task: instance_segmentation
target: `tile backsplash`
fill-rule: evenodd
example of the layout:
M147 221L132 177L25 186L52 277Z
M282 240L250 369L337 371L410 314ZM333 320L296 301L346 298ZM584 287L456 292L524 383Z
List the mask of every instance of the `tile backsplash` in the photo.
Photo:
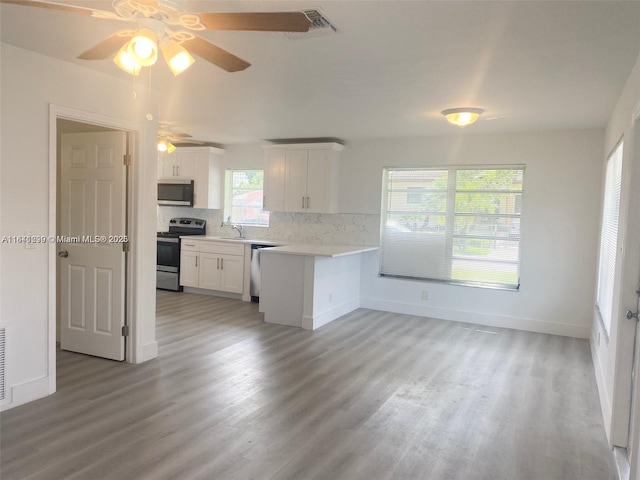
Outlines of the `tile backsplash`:
M370 246L375 246L379 244L379 235L380 221L378 215L355 214L323 214L271 212L270 217L270 227L244 227L248 238L281 240L293 243L338 244ZM158 206L157 223L158 232L168 230L169 219L176 217L186 217L203 219L207 220L207 235L216 235L226 236L236 233L227 226L221 227L223 219L223 210L196 209L185 207L170 207Z

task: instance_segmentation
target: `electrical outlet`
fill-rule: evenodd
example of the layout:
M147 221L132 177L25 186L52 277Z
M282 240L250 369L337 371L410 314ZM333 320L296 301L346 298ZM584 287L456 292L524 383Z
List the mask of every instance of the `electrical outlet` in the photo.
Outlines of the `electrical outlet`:
M423 289L421 295L422 300L427 301L429 298L429 293L427 289Z
M37 248L35 242L31 241L31 240L33 236L33 232L29 231L25 231L24 248L27 249L33 249Z

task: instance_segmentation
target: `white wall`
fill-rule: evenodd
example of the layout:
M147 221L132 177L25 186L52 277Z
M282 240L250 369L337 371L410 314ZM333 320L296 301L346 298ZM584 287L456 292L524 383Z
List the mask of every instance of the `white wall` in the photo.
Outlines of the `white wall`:
M466 130L455 136L434 138L383 140L349 143L343 154L341 211L375 212L380 210L382 171L383 166L417 166L490 164L525 164L525 172L521 237L521 287L519 292L484 289L379 277L377 257L365 265L362 280L363 306L372 308L452 320L588 338L592 315L601 178L602 130L472 136ZM422 289L428 289L428 301L422 301Z
M156 169L154 148L156 125L144 119L149 110L155 115L155 109L141 101L132 102L132 84L71 64L59 61L5 44L1 44L1 132L0 169L1 173L0 197L3 207L0 235L23 235L27 232L37 235L56 234L49 230L49 190L50 104L140 126L139 151L142 155L132 173L136 186L133 197L136 230L133 234L134 275L132 279L136 295L141 301L134 304L133 321L140 319L133 355L135 362L154 355L155 341L155 277L154 273L155 217L155 175ZM0 325L7 326L6 375L8 398L0 407L8 408L49 394L56 381L49 376L51 372L49 334L49 320L52 307L48 300L50 246L42 245L30 250L20 245L3 243L1 249L0 290L3 302L0 306ZM149 99L146 93L137 98Z
M591 341L594 364L607 435L612 445L626 446L630 405L630 386L632 355L636 324L625 319L624 312L628 309L635 309L637 300L636 290L640 280L640 187L640 150L637 146L640 132L640 121L634 124L633 117L640 105L640 61L639 57L607 124L604 149L601 154L601 167L604 171L606 158L620 139L624 139L623 164L623 182L621 196L619 239L620 247L617 262L611 332L609 340L594 310ZM640 463L632 466L632 478L639 479ZM636 428L636 447L638 444L637 435L640 428ZM636 458L640 457L639 451Z

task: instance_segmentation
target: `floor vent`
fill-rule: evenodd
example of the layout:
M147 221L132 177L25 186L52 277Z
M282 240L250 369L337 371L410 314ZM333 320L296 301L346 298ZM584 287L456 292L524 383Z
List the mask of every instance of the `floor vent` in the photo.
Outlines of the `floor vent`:
M308 32L289 32L283 34L290 39L300 39L323 36L332 35L339 32L336 28L319 9L312 9L310 10L304 10L303 12L311 22L311 24Z
M5 343L6 345L5 336L5 327L0 327L0 401L5 399L6 395L5 394Z

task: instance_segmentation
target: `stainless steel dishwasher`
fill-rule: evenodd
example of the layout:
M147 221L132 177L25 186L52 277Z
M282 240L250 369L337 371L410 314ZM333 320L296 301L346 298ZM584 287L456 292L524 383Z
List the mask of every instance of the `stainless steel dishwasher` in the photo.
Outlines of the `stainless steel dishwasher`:
M255 303L259 302L260 288L260 249L274 246L273 245L251 244L250 281L250 289L251 301Z

